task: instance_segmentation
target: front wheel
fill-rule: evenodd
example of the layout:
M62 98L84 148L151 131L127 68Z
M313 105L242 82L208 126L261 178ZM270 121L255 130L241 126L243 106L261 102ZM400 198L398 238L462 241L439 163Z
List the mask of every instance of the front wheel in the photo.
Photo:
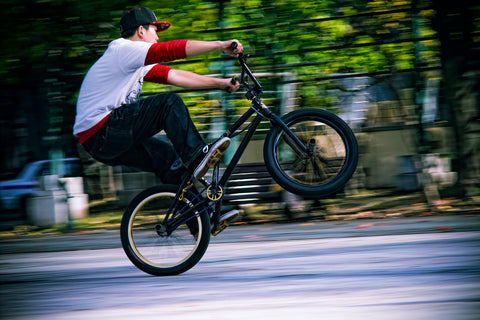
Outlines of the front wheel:
M160 185L145 190L135 197L128 206L123 216L121 224L121 240L124 251L133 264L146 273L158 276L175 275L186 271L193 267L201 258L207 249L210 238L210 219L207 211L196 207L195 195L190 192L185 192L181 200L171 209L178 187L171 185ZM174 217L166 218L167 212L174 212Z
M276 182L286 190L296 194L314 198L321 198L335 193L341 190L352 176L356 168L358 160L358 145L354 133L346 123L339 117L327 111L318 109L303 109L290 112L281 119L298 139L296 141L278 126L273 126L265 139L264 150L265 163L270 173Z

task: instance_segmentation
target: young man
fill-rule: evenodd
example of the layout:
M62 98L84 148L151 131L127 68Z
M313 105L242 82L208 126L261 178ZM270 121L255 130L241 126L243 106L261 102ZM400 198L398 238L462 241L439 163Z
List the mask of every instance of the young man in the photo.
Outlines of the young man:
M206 145L190 118L187 108L179 96L173 93L163 93L144 99L137 99L139 95L144 81L197 89L216 88L233 92L239 89L239 84L232 84L231 79L221 79L204 76L189 72L170 68L159 63L182 59L214 51L221 51L234 57L244 49L238 40L222 41L200 41L180 40L157 43L158 39L157 32L164 31L170 26L170 22L158 22L154 13L147 8L137 7L126 12L120 22L121 38L111 42L103 55L89 70L82 84L78 99L74 133L87 152L95 159L106 164L131 166L155 173L165 183L180 183L182 171L178 167L184 168L181 161L176 161L179 157L197 178L201 178L219 159L223 151L228 147L230 142L228 138L223 138L210 145ZM153 137L162 130L166 133L172 144ZM239 44L234 51L230 46L234 41Z

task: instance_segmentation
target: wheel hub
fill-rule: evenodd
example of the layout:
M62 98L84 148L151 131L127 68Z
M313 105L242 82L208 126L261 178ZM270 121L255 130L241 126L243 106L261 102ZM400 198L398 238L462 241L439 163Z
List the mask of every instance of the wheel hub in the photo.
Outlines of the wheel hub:
M161 224L156 224L155 227L155 229L157 233L160 237L166 237L168 235L167 230L165 225Z

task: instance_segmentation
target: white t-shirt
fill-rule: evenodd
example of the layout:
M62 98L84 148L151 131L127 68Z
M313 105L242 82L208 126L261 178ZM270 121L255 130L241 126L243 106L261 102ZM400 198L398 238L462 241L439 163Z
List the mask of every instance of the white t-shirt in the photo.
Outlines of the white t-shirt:
M111 42L102 57L91 67L82 83L77 103L77 112L74 127L74 135L87 130L94 126L107 116L111 111L123 105L135 102L139 96L143 83L143 78L154 65L149 65L145 66L145 60L148 51L152 44L141 41L134 41L120 38Z

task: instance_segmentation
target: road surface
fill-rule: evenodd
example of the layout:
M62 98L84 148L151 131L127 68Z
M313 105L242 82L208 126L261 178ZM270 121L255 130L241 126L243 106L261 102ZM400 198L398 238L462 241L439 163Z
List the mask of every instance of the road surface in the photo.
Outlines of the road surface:
M1 319L229 319L329 319L450 320L480 320L480 216L457 216L327 223L325 222L231 227L214 239L200 263L184 274L172 277L153 277L136 269L121 250L117 232L87 235L1 241L0 271Z

